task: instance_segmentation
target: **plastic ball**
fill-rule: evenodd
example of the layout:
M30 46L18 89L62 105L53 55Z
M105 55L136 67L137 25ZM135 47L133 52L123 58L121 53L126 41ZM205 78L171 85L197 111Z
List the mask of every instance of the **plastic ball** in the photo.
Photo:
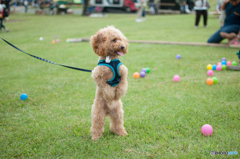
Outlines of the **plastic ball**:
M181 79L180 78L178 75L175 75L173 78L174 81L177 82Z
M206 81L206 82L208 85L212 85L213 83L213 79L212 78L208 78Z
M214 73L212 70L208 70L207 72L208 76L212 76Z
M226 65L226 61L222 61L221 63L222 65Z
M233 61L232 64L232 66L237 66L237 62L235 61Z
M145 77L146 73L142 71L141 73L140 71L140 77Z
M56 38L59 36L55 35L55 39Z
M227 66L231 66L232 64L232 62L231 61L227 61Z
M140 76L141 75L137 72L136 71L133 75L134 78L139 78Z
M218 81L219 80L215 77L212 77L213 83L214 84L216 84Z
M177 54L179 55L176 55L176 59L181 59L181 55Z
M146 68L144 68L140 71L143 72L147 73L145 72L147 72Z
M234 45L238 45L238 42L236 41L235 40Z
M42 41L43 39L43 37L40 37L39 40Z
M150 69L148 68L146 68L147 72L145 73L150 73Z
M212 65L210 64L208 64L207 67L208 70L211 70L212 69Z
M56 42L53 40L52 43L53 44Z
M216 70L217 65L212 65L212 70Z
M23 93L22 95L21 93L20 99L22 100L26 100L28 98L27 94Z
M58 39L56 39L57 44L60 40Z
M222 69L221 65L218 65L216 68L217 71L221 71Z
M226 70L226 65L222 65L221 68L222 66L222 70Z
M224 56L221 61L226 61L226 58Z
M206 124L202 126L201 131L203 135L208 136L212 135L213 131L213 129L211 125L207 124Z
M217 66L221 65L221 62L219 62L218 61Z

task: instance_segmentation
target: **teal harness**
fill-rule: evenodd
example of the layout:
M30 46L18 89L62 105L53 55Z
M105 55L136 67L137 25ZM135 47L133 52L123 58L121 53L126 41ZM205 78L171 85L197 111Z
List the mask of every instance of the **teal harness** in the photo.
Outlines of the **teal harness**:
M122 64L119 59L114 59L113 61L112 59L110 63L106 63L106 61L105 60L101 60L98 62L98 66L106 66L110 68L111 68L111 69L113 73L113 78L108 81L107 80L107 84L108 84L112 87L113 87L119 84L121 80L121 77L119 73L119 66Z

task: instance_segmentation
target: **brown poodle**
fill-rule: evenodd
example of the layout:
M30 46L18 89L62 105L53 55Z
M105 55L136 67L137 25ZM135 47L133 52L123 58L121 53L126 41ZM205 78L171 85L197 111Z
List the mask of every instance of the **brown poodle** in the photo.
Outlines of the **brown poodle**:
M92 135L92 140L98 140L101 136L104 131L105 116L106 118L107 114L110 118L110 129L115 133L123 136L128 135L123 126L123 112L121 99L126 92L128 85L127 78L128 70L119 60L119 55L122 56L127 53L128 43L127 38L123 35L121 31L117 29L113 26L109 26L99 30L95 35L90 38L90 42L92 46L93 50L99 57L99 61L98 66L93 69L92 73L92 77L97 85L96 93L94 102L91 113L92 117L92 125L90 130Z

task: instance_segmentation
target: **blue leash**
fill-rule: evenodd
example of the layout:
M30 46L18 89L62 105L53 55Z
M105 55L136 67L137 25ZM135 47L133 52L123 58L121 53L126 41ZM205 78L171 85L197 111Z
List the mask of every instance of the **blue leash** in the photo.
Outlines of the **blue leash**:
M25 52L15 46L9 42L4 39L0 37L1 39L9 45L18 50L30 56L43 61L53 64L61 66L72 69L79 70L79 71L92 72L92 70L90 70L79 68L68 66L60 64L55 63L45 59L39 57Z

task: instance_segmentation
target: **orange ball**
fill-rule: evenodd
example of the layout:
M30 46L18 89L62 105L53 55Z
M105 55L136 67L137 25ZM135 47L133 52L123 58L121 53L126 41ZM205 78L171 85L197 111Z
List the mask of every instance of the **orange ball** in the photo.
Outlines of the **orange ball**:
M207 84L209 85L213 85L213 79L212 78L208 78L206 81Z
M53 40L52 43L53 44L56 42Z
M139 78L140 76L141 75L137 72L136 71L133 75L134 78Z

